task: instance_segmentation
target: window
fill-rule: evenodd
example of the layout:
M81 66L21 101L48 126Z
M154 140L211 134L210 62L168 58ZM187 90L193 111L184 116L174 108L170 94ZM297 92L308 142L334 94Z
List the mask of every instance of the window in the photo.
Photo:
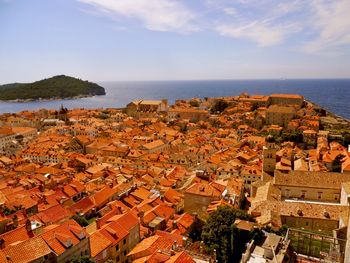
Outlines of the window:
M289 189L285 189L285 197L289 198L290 194L290 190Z
M126 243L126 239L124 239L123 242L124 246Z
M123 252L124 256L128 255L127 254L127 251L126 250Z
M119 244L117 244L116 247L116 251L119 251Z

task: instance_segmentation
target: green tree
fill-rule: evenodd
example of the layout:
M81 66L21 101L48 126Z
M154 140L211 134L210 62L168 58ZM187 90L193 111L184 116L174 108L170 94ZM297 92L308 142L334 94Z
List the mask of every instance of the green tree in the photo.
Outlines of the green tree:
M87 256L83 256L76 258L72 260L72 263L95 263L95 261L91 258Z
M234 223L237 218L245 220L253 221L253 217L242 210L232 208L228 206L221 206L214 212L209 216L205 225L201 236L209 251L212 252L216 250L218 262L234 262L231 260L236 259L239 261L241 254L244 250L245 243L250 240L248 240L250 233L245 233L236 228Z
M225 100L220 99L216 101L212 107L211 110L212 113L216 113L218 112L220 113L224 111L229 105Z
M190 238L194 241L200 241L201 239L201 235L203 230L204 222L198 218L196 218L196 219L192 225L191 226L189 230L189 238Z
M188 103L193 107L199 107L199 102L196 100L192 100Z
M345 133L343 136L343 146L348 147L350 144L350 133Z
M75 215L71 217L73 218L72 219L76 221L80 226L84 227L89 225L89 224L88 220L84 217L79 215Z
M342 154L340 154L333 160L332 165L332 171L335 172L341 172L342 161L345 156Z
M67 98L82 95L92 96L93 95L105 95L105 91L103 87L99 86L98 84L63 75L55 76L54 77L38 81L31 83L16 83L12 84L0 85L0 100L14 100L18 99L22 100L27 99L31 99L35 100L41 98L45 99L54 98Z

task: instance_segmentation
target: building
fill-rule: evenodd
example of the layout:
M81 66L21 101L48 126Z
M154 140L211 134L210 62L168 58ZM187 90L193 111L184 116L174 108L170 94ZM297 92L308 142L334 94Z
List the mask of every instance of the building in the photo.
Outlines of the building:
M126 107L126 113L130 116L141 117L146 117L148 113L153 113L166 112L168 109L168 101L165 99L161 100L141 100L130 102Z
M277 147L275 143L275 139L271 136L269 136L266 138L266 142L264 147L263 148L263 172L270 173L270 174L274 172L276 165L276 159Z
M296 114L296 110L294 107L288 106L275 105L271 105L266 111L266 123L269 124L279 125L285 127L287 127L289 122L295 118Z
M190 108L175 108L173 109L169 109L168 112L168 120L181 119L187 119L194 122L208 119L210 115L208 111L206 110L202 110Z
M169 146L161 140L160 139L149 143L145 144L140 147L141 150L144 150L148 152L149 153L159 152L168 149Z
M242 256L241 263L285 263L294 262L294 259L292 255L292 250L290 244L290 240L286 240L286 239L278 235L271 233L267 233L267 236L262 244L255 244L254 240L248 243L247 248L245 252Z
M220 199L222 192L217 189L210 184L206 183L194 183L185 191L184 196L184 211L191 214L196 212L200 216L204 216L207 210L208 205L212 202Z
M267 107L269 103L269 96L261 95L253 95L251 96L242 96L237 100L240 102L246 102L250 103L256 107Z
M24 241L14 243L14 244L3 249L0 253L2 252L7 259L3 262L0 255L0 262L13 263L25 263L29 262L36 263L46 263L55 262L55 255L51 249L43 239L43 238L39 236L37 237L33 237Z
M270 98L269 103L270 101L270 105L294 105L298 107L300 109L302 106L304 102L304 97L300 95L296 94L273 94L268 98Z
M0 151L2 150L6 150L6 147L12 143L14 141L20 141L20 142L34 138L37 134L37 129L30 127L16 127L2 126L4 127L0 127Z
M54 253L56 262L69 262L76 258L83 256L90 256L89 236L85 229L79 225L75 220L69 220L62 224L55 227L51 227L51 229L41 235L42 238L51 249Z
M350 174L323 172L297 171L290 171L287 173L283 173L276 171L273 181L274 185L280 189L282 198L291 199L298 199L314 201L318 201L336 203L340 203L342 183L350 182Z

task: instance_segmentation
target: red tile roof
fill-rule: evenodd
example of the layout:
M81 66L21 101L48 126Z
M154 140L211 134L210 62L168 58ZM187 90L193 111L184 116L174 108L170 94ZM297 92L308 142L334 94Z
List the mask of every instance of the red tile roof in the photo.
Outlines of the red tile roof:
M123 225L116 221L103 226L99 231L102 234L111 242L113 246L117 244L129 235L129 231L127 231Z
M0 235L0 239L3 239L5 242L5 246L9 246L10 244L15 243L19 241L24 241L29 239L33 237L34 236L32 232L27 232L27 231L24 225L15 229Z
M65 209L60 205L56 205L56 206L51 207L46 210L35 215L35 217L39 218L44 224L48 224L57 223L61 221L70 217L71 215L71 213Z
M78 223L73 220L70 220L60 225L49 230L41 235L41 236L54 252L58 255L63 253L71 246L77 245L81 240L87 238L88 236L87 232Z
M212 197L219 197L221 193L215 188L209 184L207 183L195 183L188 188L187 187L186 193L194 194L203 196Z
M91 257L94 257L101 253L101 252L105 250L112 245L112 241L111 241L103 234L99 231L97 231L91 235L89 242L90 240Z
M35 237L19 243L18 244L6 247L3 251L5 255L9 258L8 263L23 263L32 262L39 259L44 257L44 256L48 255L52 252L48 245L45 242L41 237Z
M91 199L91 197L86 197L80 200L76 203L72 205L69 209L73 214L78 213L86 213L93 209L95 206L94 202Z

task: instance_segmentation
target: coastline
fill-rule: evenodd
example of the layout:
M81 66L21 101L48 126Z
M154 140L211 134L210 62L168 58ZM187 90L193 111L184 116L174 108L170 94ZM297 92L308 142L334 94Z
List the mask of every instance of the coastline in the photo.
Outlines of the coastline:
M328 117L329 116L339 120L347 122L349 125L350 123L350 119L348 119L345 117L338 115L335 113L324 107L319 105L314 102L305 99L305 103L306 102L310 104L314 107L325 111Z
M37 102L45 102L63 100L73 100L85 98L89 98L97 96L105 96L106 94L102 95L77 95L77 96L61 98L61 97L48 98L30 99L25 99L7 100L0 100L0 102L9 103L18 103Z

